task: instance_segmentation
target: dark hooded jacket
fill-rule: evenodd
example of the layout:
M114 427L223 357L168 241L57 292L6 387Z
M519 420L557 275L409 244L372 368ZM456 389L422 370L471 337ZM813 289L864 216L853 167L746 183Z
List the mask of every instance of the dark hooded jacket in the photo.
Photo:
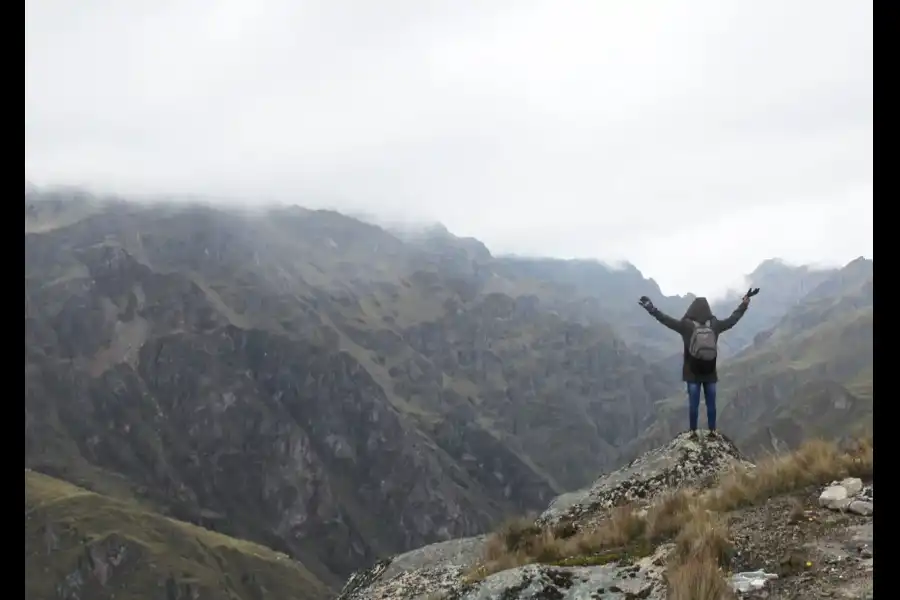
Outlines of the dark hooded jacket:
M747 304L741 303L735 311L726 319L720 320L713 315L707 299L703 297L698 297L691 304L681 319L676 319L666 314L654 307L649 312L661 323L682 336L684 347L683 374L683 382L718 382L715 366L707 373L696 373L692 366L692 358L689 353L689 347L694 321L702 323L709 321L712 328L718 335L732 328L742 317L747 309Z

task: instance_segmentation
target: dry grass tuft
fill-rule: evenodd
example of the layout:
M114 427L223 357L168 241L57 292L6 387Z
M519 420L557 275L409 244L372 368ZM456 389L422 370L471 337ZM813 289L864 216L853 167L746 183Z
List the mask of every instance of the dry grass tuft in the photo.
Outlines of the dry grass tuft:
M541 528L535 525L535 519L530 515L526 517L516 518L508 520L502 524L496 535L496 543L503 549L513 552L522 551L526 550L535 542L535 538L539 536L542 532Z
M710 561L719 566L727 566L730 562L733 552L733 548L728 536L728 529L719 516L698 506L692 510L690 515L676 538L675 554L673 558L677 563L685 563L700 561Z
M575 532L569 527L537 527L532 520L517 519L507 522L485 542L482 563L469 572L466 578L470 581L477 581L491 574L521 565L533 563L551 563L558 564L574 558L589 564L594 559L601 562L634 553L638 546L646 548L647 519L629 506L622 506L614 509L608 518L593 530ZM610 549L619 551L610 553Z
M669 591L668 599L673 600L730 600L736 597L725 580L720 570L715 563L708 561L692 561L687 563L670 566L668 571Z
M692 506L695 502L695 496L688 490L680 490L665 495L648 510L647 517L648 538L655 542L666 540L674 536L679 532L690 515Z
M594 551L612 547L625 546L641 538L645 533L647 526L646 519L632 506L622 506L613 509L608 519L604 521L593 531L583 536L577 542L584 546L587 541L586 549Z
M707 494L705 503L709 508L720 511L726 511L760 503L771 497L797 490L812 485L822 485L834 480L850 476L869 478L873 472L873 445L871 437L855 441L844 448L833 442L814 440L806 442L796 451L764 460L755 469L737 469L721 479L718 485Z
M676 538L675 550L670 557L667 571L670 598L682 600L719 600L735 598L723 576L722 569L730 563L733 551L726 526L718 515L699 506L694 506L689 509L689 514Z

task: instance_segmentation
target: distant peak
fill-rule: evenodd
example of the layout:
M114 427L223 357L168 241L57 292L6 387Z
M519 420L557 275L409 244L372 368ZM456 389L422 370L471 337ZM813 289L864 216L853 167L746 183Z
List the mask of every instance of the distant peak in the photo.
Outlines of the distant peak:
M800 268L805 268L798 265L791 264L781 258L771 258L763 261L758 265L750 275L752 276L756 276L788 271Z

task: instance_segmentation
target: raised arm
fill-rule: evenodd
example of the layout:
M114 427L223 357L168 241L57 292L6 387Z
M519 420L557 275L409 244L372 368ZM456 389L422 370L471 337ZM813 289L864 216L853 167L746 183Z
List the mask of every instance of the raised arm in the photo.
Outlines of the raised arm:
M749 303L749 299L745 298L739 305L737 309L727 318L717 322L715 328L718 335L734 327L743 316L748 308Z
M682 333L683 329L682 321L674 318L664 313L653 305L649 298L642 296L638 303L651 315L662 324L668 328L680 334Z
M655 307L651 307L648 311L655 319L668 328L680 334L682 333L684 327L682 320L674 318Z

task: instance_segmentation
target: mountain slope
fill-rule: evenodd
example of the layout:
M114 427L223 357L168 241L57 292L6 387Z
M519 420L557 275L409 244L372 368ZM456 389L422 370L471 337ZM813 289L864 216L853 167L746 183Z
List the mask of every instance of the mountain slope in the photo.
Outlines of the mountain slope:
M100 492L141 503L164 514L259 542L296 557L328 585L373 558L449 537L478 533L508 514L544 505L556 492L581 485L619 458L615 448L647 426L655 401L665 396L673 380L629 349L605 322L575 322L553 311L516 281L501 282L507 293L496 292L492 258L482 244L448 236L406 241L374 226L332 212L287 208L245 213L202 206L143 205L26 191L25 281L26 381L25 407L26 465Z
M795 447L803 439L811 436L840 437L871 426L873 415L873 261L858 258L828 277L785 314L774 328L757 335L755 342L721 368L718 401L720 427L748 452ZM686 410L683 394L660 403L658 421L625 452L632 454L654 446L656 442L684 429Z
M793 266L776 259L770 259L762 263L751 273L745 276L749 286L761 288L761 293L753 299L753 310L745 314L741 321L741 326L730 330L727 336L723 336L722 353L723 358L729 359L752 344L755 336L774 327L785 315L788 311L802 301L804 297L838 272L838 268L816 269L806 266ZM715 314L726 315L733 311L740 300L743 289L714 303L712 307Z
M316 600L328 598L333 594L304 567L285 556L258 545L235 539L149 512L136 505L89 492L45 475L25 470L25 593L27 598L160 599L206 599L259 600L270 596L290 600Z
M531 285L534 293L555 310L571 319L589 323L600 319L614 326L616 331L629 346L649 360L657 360L668 356L673 345L669 335L646 319L646 313L636 304L639 297L647 295L664 311L681 314L695 296L665 297L654 280L645 278L631 263L616 268L597 261L518 257L498 257L493 264L493 270L502 277L501 281L514 282L518 285Z

